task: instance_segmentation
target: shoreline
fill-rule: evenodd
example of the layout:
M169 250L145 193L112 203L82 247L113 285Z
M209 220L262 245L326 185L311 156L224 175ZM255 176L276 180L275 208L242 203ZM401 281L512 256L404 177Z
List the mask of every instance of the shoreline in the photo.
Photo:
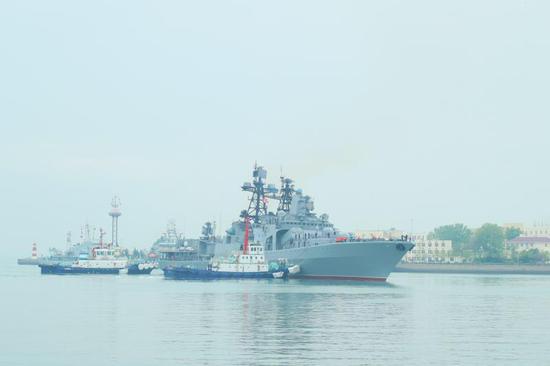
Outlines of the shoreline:
M530 275L534 274L541 275L550 275L550 265L520 264L442 264L420 263L399 263L393 272L418 273L440 273L475 274L521 274Z

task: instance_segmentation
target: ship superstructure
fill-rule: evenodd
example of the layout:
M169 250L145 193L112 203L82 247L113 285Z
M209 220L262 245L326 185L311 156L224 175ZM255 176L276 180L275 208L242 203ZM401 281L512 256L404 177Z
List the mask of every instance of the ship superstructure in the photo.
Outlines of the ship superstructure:
M163 269L166 278L177 279L260 279L285 278L289 271L287 268L270 270L264 253L264 248L262 244L258 242L249 243L249 238L250 218L245 219L245 232L243 245L242 249L233 253L228 257L214 257L208 265L207 269L177 266L179 267L167 267Z
M211 256L203 253L199 250L199 241L195 240L185 239L183 235L177 232L175 221L172 220L168 223L166 232L162 234L160 238L153 244L152 251L157 257L159 268L163 269L169 267L182 267L205 268L208 266Z
M294 264L299 265L301 270L299 276L306 278L385 281L405 253L413 248L414 244L407 240L364 240L338 231L330 221L327 214L317 215L314 211L314 200L295 187L293 181L286 177L281 177L281 189L266 183L267 173L263 167L254 166L253 181L242 185L242 190L251 194L248 209L241 212L241 220L234 222L228 230L224 242L216 247L217 255L222 255L238 247L244 238L246 219L251 221L251 240L263 244L268 262L283 258ZM268 212L268 200L278 200L277 212Z

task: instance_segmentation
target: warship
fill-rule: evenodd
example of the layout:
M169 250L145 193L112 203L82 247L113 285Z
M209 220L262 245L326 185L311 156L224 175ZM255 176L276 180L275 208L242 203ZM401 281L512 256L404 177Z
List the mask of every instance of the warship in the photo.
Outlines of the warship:
M395 240L386 240L373 238L363 239L340 231L330 222L327 214L317 215L314 211L314 200L295 187L293 180L287 177L281 177L281 188L266 183L267 172L263 167L255 166L253 172L253 181L244 183L241 188L245 192L249 193L249 209L241 211L240 218L231 225L224 240L216 245L215 250L217 256L223 256L241 247L246 231L246 222L250 219L250 240L262 243L267 261L278 261L282 259L300 267L300 272L294 277L315 279L334 280L385 281L404 255L415 246L405 235ZM276 212L268 212L268 204L271 199L279 202Z
M182 234L177 232L175 222L171 221L167 224L167 229L153 245L151 251L157 257L158 263L158 267L163 270L166 268L183 267L191 268L206 269L213 254L213 250L208 248L216 245L210 238L213 232L212 223L208 222L203 226L201 239L197 240L185 239Z

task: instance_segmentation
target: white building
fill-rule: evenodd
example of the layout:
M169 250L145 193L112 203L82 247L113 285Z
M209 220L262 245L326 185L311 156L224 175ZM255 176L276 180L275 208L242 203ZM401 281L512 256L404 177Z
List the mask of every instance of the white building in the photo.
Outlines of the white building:
M369 239L379 239L392 240L401 239L402 236L409 235L408 238L415 243L415 247L404 256L401 261L411 263L462 263L464 258L453 255L452 242L451 240L428 239L426 233L419 233L410 235L400 230L391 229L389 230L369 230L359 231L355 234L359 237Z
M535 224L531 226L528 226L521 223L509 223L502 225L505 228L517 228L521 230L521 236L526 237L545 237L550 238L550 225L540 224Z
M509 257L513 252L520 253L529 250L533 249L537 249L541 252L544 252L550 254L550 237L526 236L521 236L514 239L506 241L505 246L506 253Z
M452 244L452 240L440 240L434 239L430 240L426 239L426 236L420 235L413 235L413 240L415 243L415 247L405 255L402 261L414 263L461 263L464 259L453 255Z

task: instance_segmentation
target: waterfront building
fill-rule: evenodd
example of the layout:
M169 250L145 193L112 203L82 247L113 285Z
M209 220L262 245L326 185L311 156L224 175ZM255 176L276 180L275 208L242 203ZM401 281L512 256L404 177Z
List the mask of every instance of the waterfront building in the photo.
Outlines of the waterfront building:
M415 247L405 255L403 261L410 263L462 263L464 258L454 255L451 240L429 239L427 234L423 233L411 234L411 238L415 244Z
M506 255L511 256L513 252L519 253L533 249L537 249L541 252L550 254L550 237L532 236L519 236L519 237L506 241L505 245Z
M521 237L543 237L550 238L550 225L542 223L536 223L530 226L520 223L508 223L501 226L504 228L517 228L521 230Z
M402 262L413 263L461 263L465 260L462 257L454 255L452 245L452 240L447 240L429 239L427 233L419 233L409 234L403 231L393 228L386 230L366 230L358 231L354 234L359 238L372 239L397 240L406 235L411 240L415 243L415 247L403 257Z

